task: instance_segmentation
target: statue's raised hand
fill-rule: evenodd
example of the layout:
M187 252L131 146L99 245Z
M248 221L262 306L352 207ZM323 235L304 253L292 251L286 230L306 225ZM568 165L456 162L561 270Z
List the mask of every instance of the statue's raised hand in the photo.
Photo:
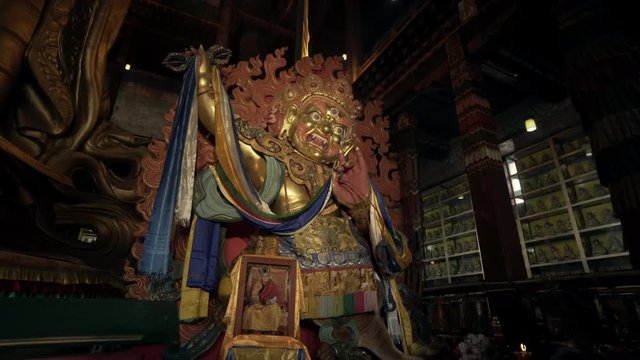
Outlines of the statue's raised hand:
M348 154L349 162L342 153L340 153L333 178L333 193L337 201L341 204L349 208L368 200L370 195L370 190L369 177L362 151L357 146L355 150Z
M207 54L202 46L200 46L196 54L196 61L197 71L196 75L197 79L197 88L198 94L205 92L212 92L213 90L211 86L212 74L212 68ZM194 53L196 49L192 49L191 52Z

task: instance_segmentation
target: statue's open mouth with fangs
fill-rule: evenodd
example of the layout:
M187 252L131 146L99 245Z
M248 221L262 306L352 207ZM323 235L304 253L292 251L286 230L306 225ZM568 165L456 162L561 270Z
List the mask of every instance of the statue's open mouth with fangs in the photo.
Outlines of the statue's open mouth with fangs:
M315 146L321 150L321 151L325 151L328 147L329 141L324 137L315 131L311 131L313 132L308 133L305 138L305 141Z

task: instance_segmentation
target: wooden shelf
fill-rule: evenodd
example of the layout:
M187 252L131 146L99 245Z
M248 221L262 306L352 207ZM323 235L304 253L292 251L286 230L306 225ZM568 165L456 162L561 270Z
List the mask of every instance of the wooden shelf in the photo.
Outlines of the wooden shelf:
M564 154L558 156L558 159L561 160L577 155L581 153L586 157L586 153L589 148L587 147L581 147L580 149L574 150Z
M445 236L445 239L448 239L462 236L467 235L474 233L475 233L476 229L474 227L474 229L459 233L448 235L450 236Z
M453 258L460 257L467 255L479 254L479 250L475 249L477 250L475 250L449 255L449 258Z
M589 181L587 180L592 180L591 177L596 177L593 175L597 175L596 171L594 170L592 170L592 171L569 178L565 179L565 182L576 182L582 180Z
M540 267L546 267L550 266L561 265L579 262L582 261L578 258L576 259L566 260L555 262L546 263L538 264L531 264L530 266L531 268Z
M481 275L484 273L482 272L472 272L470 273L458 274L450 275L451 278L467 276L477 275Z
M530 220L533 219L540 218L544 218L545 216L552 215L556 213L567 212L568 208L567 206L562 206L564 207L561 207L530 215L525 215L527 216L520 217L520 221Z
M441 209L438 203L437 203L435 204L424 205L423 210L423 214L433 211Z
M425 259L423 259L423 262L427 263L444 260L446 259L446 256L441 256L441 257Z
M578 200L571 196L582 186L590 187L597 179L597 172L592 169L594 159L587 156L590 147L583 131L578 127L573 127L550 137L525 149L516 151L507 157L507 160L517 158L522 159L534 149L540 153L547 152L551 155L552 161L538 164L534 167L520 171L515 174L506 176L507 181L519 177L522 187L520 191L512 191L512 202L519 232L521 246L526 254L533 248L546 247L547 244L569 244L576 253L566 253L577 258L568 260L570 257L549 257L545 262L553 258L559 261L540 263L530 263L537 257L529 257L530 261L526 262L526 270L529 277L537 276L533 269L550 269L557 277L575 273L588 273L602 270L594 260L622 257L625 253L609 254L589 257L587 246L589 237L595 234L599 236L609 231L618 231L620 224L616 219L607 218L611 223L580 229L582 211L593 206L609 207L611 196L603 189L595 188L600 194L589 198L585 196ZM562 233L542 236L525 240L524 234L535 235L531 225L534 221L541 225L549 220L554 224L561 219L566 223ZM563 203L564 205L535 213L537 199L544 201L545 205L550 207L550 200L556 205ZM535 189L530 188L543 183L549 184ZM548 182L557 175L557 182L553 183ZM538 229L538 235L545 234L543 230ZM515 199L519 199L520 203L515 205ZM569 176L569 170L576 176ZM525 212L529 203L529 213ZM543 256L537 260L544 260ZM549 217L555 218L552 222ZM541 205L540 210L545 207ZM520 217L516 215L525 214ZM592 195L594 191L589 191Z
M432 245L440 243L442 243L445 238L443 237L441 237L437 239L425 240L424 243L426 245Z
M574 232L572 231L570 232L563 233L561 234L551 235L543 237L531 239L525 241L525 244L529 244L541 242L565 237L574 236Z
M527 191L528 192L522 192L518 195L514 195L517 197L529 197L529 198L539 193L543 193L548 190L552 189L556 187L560 188L560 184L561 183L557 182L556 183L539 188Z
M430 228L441 226L441 219L437 219L439 220L430 221L432 222L425 223L424 227L425 229Z
M602 196L585 200L575 203L574 203L570 206L575 207L580 207L586 205L590 205L601 201L610 199L610 195L605 195L603 196Z
M422 260L426 270L429 266L429 262L433 262L442 266L444 261L460 261L464 255L471 256L473 260L477 260L481 251L477 239L475 224L469 223L474 214L471 194L468 188L468 183L465 174L444 182L422 193L423 207L423 231L429 229L436 233L439 227L442 233L442 237L421 242L424 255L428 246L445 246L449 243L473 234L475 244L468 244L467 241L472 239L465 239L463 244L470 248L474 248L474 250L451 254L447 252L448 248L437 250L446 250L436 255L430 251L430 257L425 256ZM451 284L451 276L431 277L426 276L424 281L438 281L437 284ZM440 219L427 222L425 216L428 210L432 215L439 210ZM446 232L453 232L455 223L459 224L454 229L462 232L452 234ZM426 200L437 201L428 206L424 205ZM469 227L469 230L463 230L462 222ZM481 271L477 273L460 275L465 276L484 273ZM460 212L454 213L453 206ZM459 193L453 194L456 189ZM450 271L449 268L442 271Z
M625 251L626 252L621 252L617 253L602 255L587 257L587 260L591 261L594 260L599 260L612 258L628 256L630 254L629 253Z
M452 219L466 215L474 213L473 212L473 210L468 210L463 212L450 216L444 218L443 221L451 220Z
M546 166L553 164L553 160L551 159L549 160L531 167L527 168L523 170L519 170L516 174L511 175L511 177L519 176L523 176L527 174L531 173Z
M582 233L592 232L596 231L610 228L619 226L622 224L619 222L613 222L615 223L611 223L597 226L589 228L584 229L580 229L579 232Z
M463 197L469 194L469 192L468 190L464 192L447 198L441 201L441 203L445 203L455 199L457 199L461 196L463 196ZM459 200L464 200L462 199L461 199Z

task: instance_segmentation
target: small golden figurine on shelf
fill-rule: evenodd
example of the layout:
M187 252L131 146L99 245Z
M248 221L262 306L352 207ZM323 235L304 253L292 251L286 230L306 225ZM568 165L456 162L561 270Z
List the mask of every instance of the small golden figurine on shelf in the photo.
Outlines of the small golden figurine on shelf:
M549 173L548 173L543 176L543 185L545 186L549 186L554 184L557 183L557 179L552 175Z
M525 206L525 214L528 215L532 215L536 213L536 208L535 210L534 206L529 203L526 203Z
M608 208L604 208L602 211L602 223L605 224L611 223L616 221L616 219L614 217L612 210Z
M553 262L559 261L562 259L559 249L554 245L550 245L549 248L550 252L549 259L550 260Z
M563 259L568 260L572 260L578 258L578 256L575 249L568 243L564 245L564 254Z
M435 253L436 257L440 257L444 256L444 252L442 248L440 246L436 246L438 247L435 247Z
M456 230L459 225L460 224L456 223L454 224L447 224L447 226L445 228L445 236L449 236L458 231Z
M543 212L548 210L546 205L544 201L545 200L539 199L536 203L536 212Z
M536 256L539 262L537 263L548 263L549 261L546 251L543 247L539 247L536 251Z
M586 173L585 169L584 168L582 163L579 163L574 166L574 171L573 176L576 176L581 175Z
M469 238L466 244L468 245L464 247L467 249L464 251L473 251L478 250L478 246L477 239L474 235L473 237Z
M571 228L564 220L560 219L557 222L557 229L558 233L566 233L571 231Z
M596 238L592 238L591 243L591 250L592 256L596 256L605 255L609 253L609 251L600 240L600 239Z
M596 227L601 225L600 221L597 218L594 213L590 212L587 212L585 219L586 225L588 227Z
M592 197L584 187L580 187L582 188L578 188L577 193L577 197L578 201L585 201L590 199Z
M456 275L460 272L461 274L462 270L460 265L458 262L454 261L455 262L450 262L449 268L451 276L452 275Z
M609 236L609 240L610 244L609 251L612 253L617 253L622 252L624 251L624 247L622 239L618 233L614 233Z
M547 236L551 236L556 235L556 232L552 224L548 221L546 221L544 227L545 225L545 235Z
M538 238L546 236L545 235L542 227L540 224L536 224L534 228L534 238Z
M608 194L608 190L603 186L599 184L595 184L593 187L593 192L594 196L598 197L607 195Z

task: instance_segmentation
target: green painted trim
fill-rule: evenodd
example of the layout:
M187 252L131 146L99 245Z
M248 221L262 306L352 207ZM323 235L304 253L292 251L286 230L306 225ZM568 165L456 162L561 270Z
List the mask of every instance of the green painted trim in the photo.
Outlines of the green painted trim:
M119 342L140 344L145 343L164 344L178 342L178 318L176 304L172 302L158 301L142 301L122 299L59 299L37 298L0 298L0 318L2 322L0 329L0 347L60 344Z

